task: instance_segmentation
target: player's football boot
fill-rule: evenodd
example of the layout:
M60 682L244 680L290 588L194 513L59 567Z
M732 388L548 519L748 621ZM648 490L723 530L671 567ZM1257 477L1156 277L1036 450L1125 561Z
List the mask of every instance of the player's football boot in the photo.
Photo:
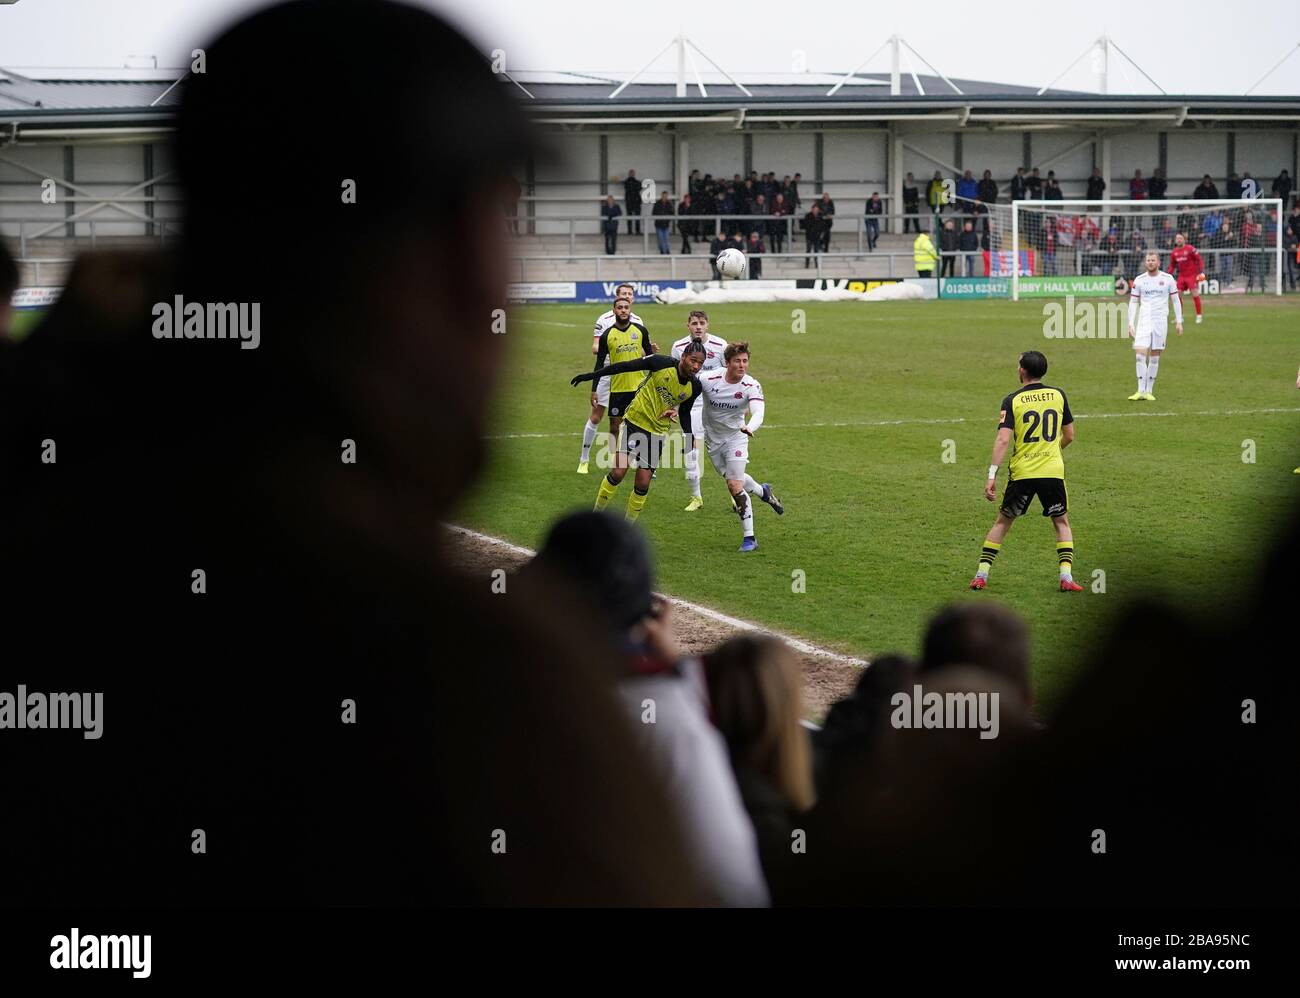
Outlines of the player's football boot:
M1195 319L1195 324L1201 324L1202 322L1203 316L1198 314Z
M1149 391L1142 394L1142 399L1146 401L1156 401L1155 396Z
M589 472L589 461L581 461L578 466L577 473L581 475L587 475Z
M778 515L782 515L784 511L784 506L774 494L771 487L770 483L762 483L763 492L762 501L768 504Z
M987 581L987 577L977 575L970 583L969 588L973 590L982 590L986 587Z
M690 512L699 510L703 505L702 497L698 496L693 496L683 511Z
M1060 592L1079 592L1083 591L1083 587L1071 580L1061 579L1060 582Z
M758 545L755 537L750 536L744 538L739 549L740 552L750 552L757 549Z
M1138 401L1144 399L1144 392L1138 391L1128 397L1128 401Z

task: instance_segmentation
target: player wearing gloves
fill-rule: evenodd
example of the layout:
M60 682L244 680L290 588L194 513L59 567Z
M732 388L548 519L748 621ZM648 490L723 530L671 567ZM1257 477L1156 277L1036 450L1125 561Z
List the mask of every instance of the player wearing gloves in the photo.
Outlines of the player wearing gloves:
M1185 290L1191 292L1196 316L1196 323L1200 324L1202 320L1202 307L1199 286L1205 279L1203 260L1197 250L1189 244L1183 232L1175 235L1175 246L1171 253L1171 271L1177 272L1177 288L1180 293Z

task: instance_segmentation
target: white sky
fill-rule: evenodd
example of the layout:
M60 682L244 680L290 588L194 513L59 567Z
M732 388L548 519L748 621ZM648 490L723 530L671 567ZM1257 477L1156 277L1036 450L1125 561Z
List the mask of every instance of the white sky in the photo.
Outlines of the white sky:
M790 74L800 49L811 72L848 71L868 56L895 30L946 75L1029 85L1045 85L1102 33L1107 33L1170 94L1241 94L1290 51L1295 54L1254 93L1300 95L1300 4L1293 0L1263 0L1237 10L1223 0L1177 0L1173 3L1051 0L1020 2L936 0L865 3L861 0L746 0L740 3L675 0L623 3L606 0L414 0L442 12L468 32L484 51L503 49L508 71L575 69L626 77L648 61L682 29L713 59L733 73ZM264 5L263 0L20 0L14 5L0 5L0 67L121 67L130 56L156 55L160 66L185 66L189 51L209 38L214 29L242 12ZM1110 92L1155 93L1132 67L1117 68L1113 59ZM1097 89L1089 57L1057 85L1077 89ZM865 71L887 71L889 59L881 52ZM672 71L670 55L655 67Z

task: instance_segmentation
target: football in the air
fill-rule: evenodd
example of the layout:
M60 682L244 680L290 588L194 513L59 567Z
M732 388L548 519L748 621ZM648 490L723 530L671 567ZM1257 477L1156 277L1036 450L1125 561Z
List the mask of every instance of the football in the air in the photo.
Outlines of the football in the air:
M721 251L716 258L716 265L719 273L725 278L738 278L743 276L746 270L747 262L745 254L737 248L728 248Z

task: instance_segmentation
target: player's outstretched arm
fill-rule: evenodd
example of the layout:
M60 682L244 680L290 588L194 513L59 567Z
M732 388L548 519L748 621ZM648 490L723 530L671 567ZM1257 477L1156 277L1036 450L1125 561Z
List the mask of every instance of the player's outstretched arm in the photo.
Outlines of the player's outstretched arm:
M675 361L662 355L652 354L643 357L606 366L594 371L584 372L571 378L571 385L575 386L584 381L590 381L617 374L640 371L656 371L664 368L677 366Z

